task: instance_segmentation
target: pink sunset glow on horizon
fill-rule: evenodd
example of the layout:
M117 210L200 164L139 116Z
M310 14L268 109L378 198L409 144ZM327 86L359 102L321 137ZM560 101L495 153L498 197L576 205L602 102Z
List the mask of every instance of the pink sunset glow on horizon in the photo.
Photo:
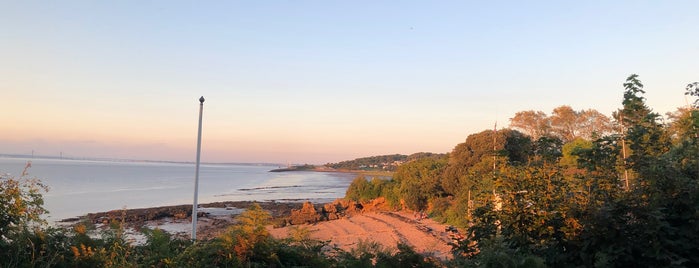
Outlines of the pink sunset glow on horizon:
M695 15L696 3L635 3L635 9L629 12L624 3L513 3L503 6L492 3L373 3L369 10L355 3L284 3L273 5L257 2L209 3L194 6L176 1L163 6L128 2L47 3L13 2L0 9L0 37L0 91L3 95L0 154L31 154L136 159L194 161L199 97L205 95L202 162L328 163L374 155L449 152L470 134L498 126L506 127L515 112L534 109L550 113L555 106L570 105L576 110L593 108L607 115L621 106L624 78L636 72L645 85L647 104L661 115L685 105L684 86L699 79Z

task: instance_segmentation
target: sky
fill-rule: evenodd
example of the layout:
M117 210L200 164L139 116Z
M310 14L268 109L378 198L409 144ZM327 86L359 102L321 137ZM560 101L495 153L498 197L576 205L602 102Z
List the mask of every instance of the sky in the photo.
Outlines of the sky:
M38 155L186 161L195 161L199 97L204 95L202 162L328 163L374 155L423 152L447 153L470 134L497 127L506 127L515 112L526 110L552 111L556 106L569 105L577 110L593 108L607 115L621 106L624 79L635 72L644 84L648 106L662 115L686 104L685 85L699 80L699 1L10 1L0 0L0 154L29 154L33 151Z

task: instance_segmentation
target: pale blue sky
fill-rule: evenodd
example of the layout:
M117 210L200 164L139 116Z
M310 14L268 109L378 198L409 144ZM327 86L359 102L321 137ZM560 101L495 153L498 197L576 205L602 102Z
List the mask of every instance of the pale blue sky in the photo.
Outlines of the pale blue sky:
M608 115L620 105L625 77L637 72L646 86L648 103L656 112L665 113L685 104L684 85L699 80L699 2L695 1L496 1L226 1L210 2L180 1L0 1L0 91L3 95L0 153L38 153L144 159L193 160L196 138L197 100L200 95L206 96L203 161L326 163L371 155L425 151L448 152L470 134L492 127L495 120L502 127L515 112L532 109L546 112L565 104L577 109L594 108Z

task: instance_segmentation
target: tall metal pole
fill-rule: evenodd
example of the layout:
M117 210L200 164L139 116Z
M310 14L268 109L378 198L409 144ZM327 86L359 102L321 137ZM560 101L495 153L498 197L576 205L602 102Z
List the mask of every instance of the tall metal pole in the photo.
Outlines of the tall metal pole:
M199 176L200 160L201 144L202 128L202 124L203 104L205 100L203 96L199 98L200 106L198 126L197 150L196 159L195 175L194 192L193 204L192 213L192 228L191 239L196 242L196 231L198 199L198 186Z

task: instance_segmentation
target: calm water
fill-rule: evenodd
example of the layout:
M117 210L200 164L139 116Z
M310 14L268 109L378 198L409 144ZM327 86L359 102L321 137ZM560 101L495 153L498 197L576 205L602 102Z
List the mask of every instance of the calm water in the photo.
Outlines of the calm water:
M44 195L45 207L50 213L48 219L52 221L82 215L91 212L105 211L124 208L140 208L166 205L191 204L193 200L194 178L194 164L131 162L118 162L48 159L0 158L0 174L9 174L16 177L20 175L27 161L31 160L32 166L29 170L29 177L37 177L50 187L49 192ZM308 200L314 202L326 202L344 196L345 192L355 175L343 173L303 172L292 172L272 173L267 171L277 166L229 165L200 165L199 203L226 201Z

